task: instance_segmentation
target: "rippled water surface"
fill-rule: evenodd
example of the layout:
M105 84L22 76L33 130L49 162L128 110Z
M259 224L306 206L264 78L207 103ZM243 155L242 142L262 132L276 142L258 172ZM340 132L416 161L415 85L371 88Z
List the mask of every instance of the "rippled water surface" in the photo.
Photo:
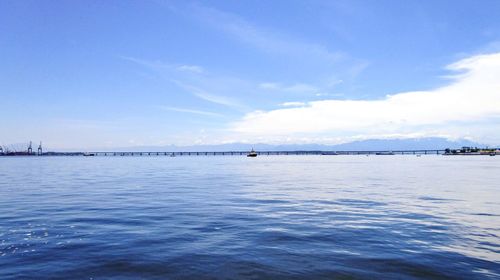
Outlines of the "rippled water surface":
M0 158L0 279L374 279L500 279L500 157L387 156L261 156L254 158L235 156L200 156L194 157L91 157Z

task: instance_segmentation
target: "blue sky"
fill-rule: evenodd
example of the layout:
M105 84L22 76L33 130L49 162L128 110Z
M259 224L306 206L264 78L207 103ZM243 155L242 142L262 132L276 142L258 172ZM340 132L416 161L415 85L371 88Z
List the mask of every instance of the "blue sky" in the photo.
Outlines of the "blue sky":
M494 75L500 76L500 1L353 1L0 1L0 126L0 144L43 140L47 146L55 148L77 148L118 147L140 145L182 145L236 142L291 143L338 143L360 139L440 136L450 138L466 138L492 145L500 145L500 85Z

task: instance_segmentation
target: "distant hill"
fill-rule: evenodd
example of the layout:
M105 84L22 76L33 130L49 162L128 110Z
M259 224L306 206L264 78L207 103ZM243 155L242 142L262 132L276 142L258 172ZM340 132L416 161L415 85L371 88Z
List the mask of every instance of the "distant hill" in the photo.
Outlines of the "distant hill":
M263 144L259 143L255 144L235 143L228 144L212 145L177 146L173 145L163 146L144 146L126 147L109 149L99 149L99 151L135 151L139 152L154 151L162 152L193 151L247 151L253 149L260 151L286 151L309 150L334 151L359 151L396 150L442 149L449 148L459 148L465 146L480 147L484 147L485 145L467 140L461 140L453 141L443 138L434 137L430 138L396 139L376 139L357 141L335 145L311 144L293 144L279 145Z

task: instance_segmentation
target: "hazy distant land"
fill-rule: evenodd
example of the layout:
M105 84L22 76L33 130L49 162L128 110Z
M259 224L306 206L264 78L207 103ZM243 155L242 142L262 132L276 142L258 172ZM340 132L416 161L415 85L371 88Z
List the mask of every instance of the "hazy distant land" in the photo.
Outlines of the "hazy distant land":
M459 148L464 146L477 147L486 147L487 145L463 139L452 141L445 138L429 137L430 138L398 139L374 139L350 142L336 145L314 144L267 144L259 143L255 144L241 143L236 143L213 145L202 145L180 146L175 145L157 146L134 146L124 147L87 149L94 151L130 151L145 152L149 151L166 152L177 152L204 151L208 152L219 151L245 151L253 149L260 151L315 151L319 150L324 151L379 151L384 150L388 151L393 150L427 150L453 148Z

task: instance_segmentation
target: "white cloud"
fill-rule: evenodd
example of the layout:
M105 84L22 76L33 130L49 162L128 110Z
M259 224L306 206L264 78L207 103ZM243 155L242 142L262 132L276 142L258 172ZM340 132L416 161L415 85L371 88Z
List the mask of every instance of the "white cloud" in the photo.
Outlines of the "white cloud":
M279 105L282 105L280 106L287 107L302 107L306 105L306 103L304 102L285 102Z
M491 128L491 122L500 121L500 53L480 55L461 60L448 66L447 69L459 73L453 76L449 85L432 90L397 93L380 100L326 100L310 102L305 106L297 108L283 108L265 112L257 111L248 114L242 119L232 124L232 130L241 134L272 138L305 135L356 135L405 134L429 131L442 134L452 133L449 127L454 127L453 133L460 133L455 127L468 127L463 131L479 131L479 122L485 123ZM500 140L500 128L490 132L495 134L496 139Z

